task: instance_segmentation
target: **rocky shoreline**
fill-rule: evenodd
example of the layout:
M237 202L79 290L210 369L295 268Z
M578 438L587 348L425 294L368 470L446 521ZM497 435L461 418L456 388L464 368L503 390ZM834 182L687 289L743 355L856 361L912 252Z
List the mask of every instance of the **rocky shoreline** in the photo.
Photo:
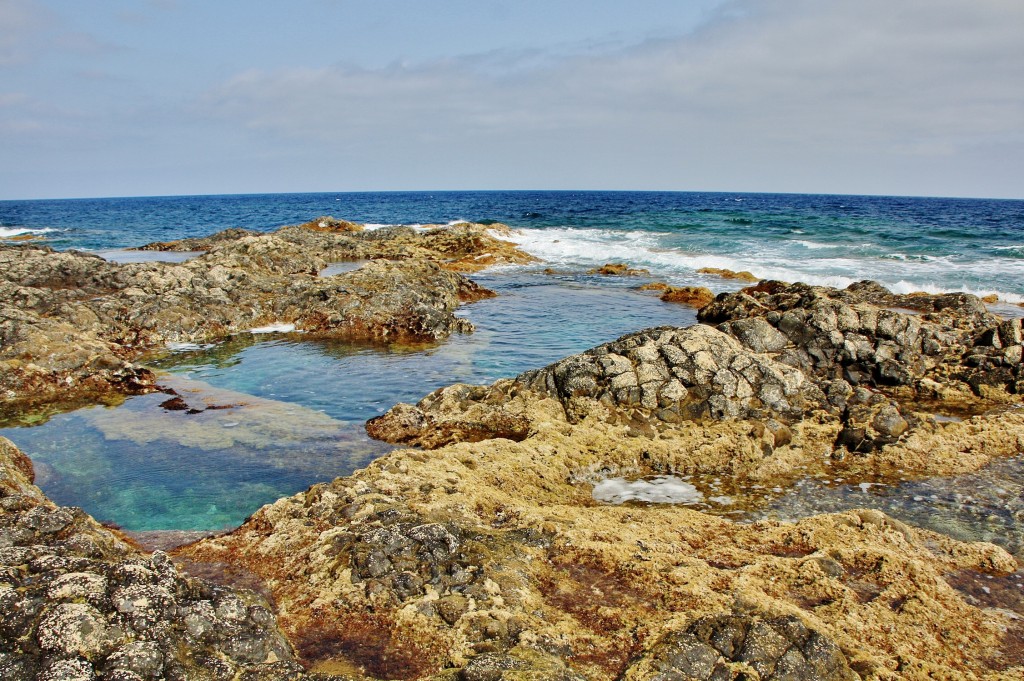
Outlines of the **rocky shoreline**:
M610 478L714 475L730 479L734 487L786 486L809 474L923 477L969 471L1024 451L1021 320L1000 321L971 295L895 295L868 281L843 290L764 281L702 306L696 327L647 329L491 386L452 385L368 422L373 437L418 448L397 450L356 473L266 506L229 535L204 539L173 552L174 560L221 585L184 575L163 553L145 554L79 511L53 507L31 483L31 462L5 441L0 442L0 620L0 676L5 678L444 679L1012 679L1024 675L1024 611L1018 558L994 544L961 542L866 509L797 520L739 523L681 505L611 505L594 500L593 485ZM86 254L60 254L33 246L3 247L3 407L12 412L155 389L158 382L139 361L169 342L204 342L268 323L290 323L309 334L375 340L437 339L469 327L454 314L459 303L488 294L459 272L530 258L476 224L422 231L400 228L363 232L353 223L325 218L265 235L236 231L148 248L206 252L183 264L112 265ZM369 261L350 273L318 278L327 263Z
M472 330L471 323L454 315L459 304L495 295L460 274L500 262L527 262L533 259L509 243L489 236L493 226L465 224L425 230L402 227L360 232L357 225L323 217L317 221L262 234L233 229L205 238L145 246L149 250L201 251L202 255L183 263L156 262L115 264L87 252L57 252L41 245L0 245L0 417L99 402L115 402L125 395L156 390L156 378L139 360L174 343L205 343L271 324L317 337L374 342L425 342ZM355 270L332 276L317 276L330 262L360 262Z

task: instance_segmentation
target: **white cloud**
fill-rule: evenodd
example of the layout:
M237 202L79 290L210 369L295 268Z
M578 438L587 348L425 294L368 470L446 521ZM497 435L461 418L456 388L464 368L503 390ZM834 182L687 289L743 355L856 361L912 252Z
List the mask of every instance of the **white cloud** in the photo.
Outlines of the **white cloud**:
M497 53L370 70L333 66L316 69L247 72L207 93L201 105L205 112L237 123L261 134L335 145L357 144L368 147L380 141L439 145L469 136L498 148L514 137L529 145L534 136L556 135L580 141L614 137L648 145L660 138L665 152L712 146L779 152L791 145L814 146L818 154L873 150L910 155L946 154L1001 138L1021 141L1024 131L1024 39L1024 4L1014 0L847 0L823 3L818 0L736 0L723 6L711 21L692 34L597 55L591 53L552 59Z

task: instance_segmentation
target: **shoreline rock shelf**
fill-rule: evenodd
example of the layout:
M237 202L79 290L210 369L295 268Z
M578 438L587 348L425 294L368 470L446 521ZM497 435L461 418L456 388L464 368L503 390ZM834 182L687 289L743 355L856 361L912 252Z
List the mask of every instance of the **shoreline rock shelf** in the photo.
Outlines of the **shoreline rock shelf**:
M901 297L866 282L844 290L766 282L719 298L700 312L705 325L649 329L490 386L452 385L367 423L371 435L424 449L396 451L353 475L263 508L235 532L181 549L188 560L226 561L262 576L283 611L278 621L313 670L344 664L375 678L733 678L756 671L763 679L1002 678L1021 673L1021 613L981 606L958 587L963 573L999 579L1020 569L1015 557L990 543L963 543L868 510L813 516L790 524L764 520L744 525L684 507L605 505L592 500L593 484L609 478L713 473L760 485L786 485L809 473L928 476L968 470L1024 451L1024 421L1013 349L1019 324L991 317L972 296ZM935 420L927 412L942 401L963 420Z
M268 235L233 229L209 237L149 246L155 250L206 251L203 255L183 263L138 263L118 265L91 254L27 245L0 245L0 408L9 414L39 407L115 401L126 395L154 390L156 379L138 360L171 344L211 342L250 329L285 323L310 336L374 342L406 342L442 339L455 332L471 332L472 324L454 314L460 304L495 295L460 274L499 262L525 262L533 259L511 244L492 237L485 226L466 224L434 229L391 228L368 232L320 229L320 220L314 226L285 227ZM323 278L316 276L330 262L369 260L355 271Z
M787 485L808 474L933 476L968 471L1024 451L1022 324L995 318L972 295L897 296L868 281L843 289L762 282L705 304L695 327L647 329L489 386L451 385L367 423L373 436L420 448L396 450L357 472L263 507L229 535L206 538L172 553L189 571L219 575L220 587L186 575L160 552L147 556L79 510L56 508L32 484L31 461L0 438L0 676L13 679L60 678L430 679L437 681L556 679L1010 679L1024 673L1024 606L977 599L965 585L1006 583L1021 568L1016 557L994 544L961 542L866 509L781 521L739 523L683 506L602 504L593 499L593 485L607 479L716 474L743 485ZM525 262L529 257L477 226L361 231L351 222L324 218L264 235L239 230L150 248L207 251L188 263L112 265L88 254L55 252L27 245L0 248L4 408L11 410L58 400L99 399L156 386L138 359L169 342L203 342L269 323L289 323L308 334L366 339L439 338L470 327L453 313L459 303L490 294L459 274L495 262ZM328 262L369 261L353 272L318 278ZM255 584L270 600L237 587Z

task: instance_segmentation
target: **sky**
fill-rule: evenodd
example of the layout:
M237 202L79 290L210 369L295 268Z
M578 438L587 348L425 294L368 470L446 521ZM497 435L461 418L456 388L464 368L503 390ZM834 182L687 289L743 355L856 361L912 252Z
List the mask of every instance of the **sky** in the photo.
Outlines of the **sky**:
M0 199L283 192L478 189L593 189L780 192L1024 198L1024 0L516 0L266 0L0 0Z

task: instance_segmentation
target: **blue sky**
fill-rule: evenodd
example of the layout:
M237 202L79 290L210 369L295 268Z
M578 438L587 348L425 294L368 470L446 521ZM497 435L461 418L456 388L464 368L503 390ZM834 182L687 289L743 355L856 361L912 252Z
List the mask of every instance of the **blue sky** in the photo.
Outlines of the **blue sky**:
M761 191L1024 197L1024 3L1017 0L659 0L603 1L295 0L284 2L169 0L0 0L0 199L99 196L313 191L441 189L621 189Z

